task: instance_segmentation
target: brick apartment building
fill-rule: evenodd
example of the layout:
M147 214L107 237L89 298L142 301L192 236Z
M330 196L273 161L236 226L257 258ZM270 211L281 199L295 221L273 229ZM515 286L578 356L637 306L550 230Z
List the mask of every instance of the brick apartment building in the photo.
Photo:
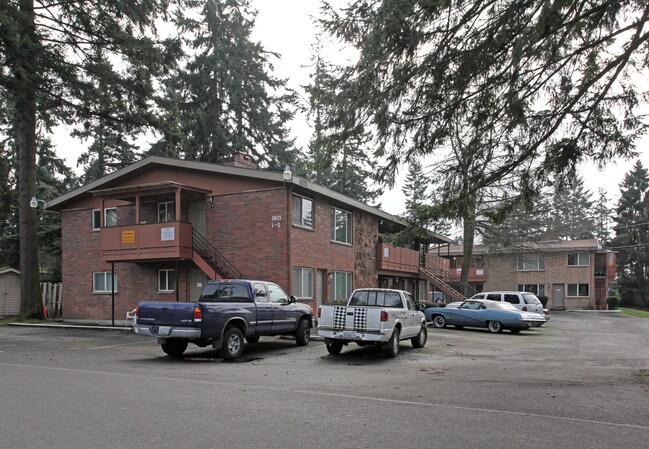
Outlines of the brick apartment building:
M425 253L381 243L381 236L403 230L404 224L396 217L291 174L262 171L247 157L237 154L225 165L150 157L59 197L48 204L48 208L60 212L62 217L62 255L63 317L68 320L103 321L121 319L142 300L188 301L197 299L204 283L209 279L242 277L276 282L292 295L314 307L329 300L346 298L354 287L380 286L406 289L423 298L434 281L425 271ZM429 241L421 242L422 249L430 244L447 245L449 240L431 233Z
M541 296L549 297L547 307L557 309L605 309L609 289L616 273L616 252L602 250L596 239L564 241L559 240L534 243L523 243L514 248L494 250L480 245L475 245L468 282L477 291L496 291L508 290L529 291ZM462 246L452 245L439 250L439 254L448 261L449 271L457 276L461 276L462 256Z

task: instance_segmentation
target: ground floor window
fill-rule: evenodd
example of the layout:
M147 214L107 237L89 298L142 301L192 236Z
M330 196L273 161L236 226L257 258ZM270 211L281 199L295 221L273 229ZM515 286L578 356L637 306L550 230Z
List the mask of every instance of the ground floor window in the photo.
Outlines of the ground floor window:
M93 272L93 293L110 293L114 290L117 293L117 273L115 273L114 279L111 271L105 272ZM110 287L112 282L112 288Z
M310 268L293 268L292 294L298 298L309 299L313 299L314 279L314 270Z
M572 297L589 297L589 284L583 283L579 283L575 284L568 284L567 292L567 296Z
M545 285L543 284L519 284L518 287L518 291L534 293L537 296L545 296Z
M158 292L171 292L175 291L176 283L176 277L174 269L159 269L158 272Z
M352 290L352 272L343 272L333 271L333 279L332 300L340 301L344 301L348 299L351 294Z

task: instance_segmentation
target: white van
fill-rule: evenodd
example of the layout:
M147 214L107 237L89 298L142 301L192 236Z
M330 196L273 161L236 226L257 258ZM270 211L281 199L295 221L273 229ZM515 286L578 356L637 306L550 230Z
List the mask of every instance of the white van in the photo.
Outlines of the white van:
M542 315L546 315L541 302L535 294L529 292L507 291L495 291L491 292L480 292L469 299L485 299L510 303L520 310L525 311L538 313Z

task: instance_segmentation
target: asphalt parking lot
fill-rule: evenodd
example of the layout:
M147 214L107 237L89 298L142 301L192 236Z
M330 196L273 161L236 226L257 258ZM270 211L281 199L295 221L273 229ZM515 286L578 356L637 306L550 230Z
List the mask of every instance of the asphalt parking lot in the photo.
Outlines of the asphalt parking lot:
M125 447L130 448L307 448L441 447L448 448L559 447L582 448L649 448L649 321L615 314L557 313L546 326L516 334L491 334L484 330L430 329L427 347L416 350L404 341L396 359L385 359L372 347L349 346L337 357L328 355L322 342L312 341L307 347L297 347L292 340L265 337L256 345L247 345L242 362L226 363L208 348L191 347L181 360L165 356L153 340L122 331L9 327L0 327L0 377L2 396L0 415L0 447L17 448Z

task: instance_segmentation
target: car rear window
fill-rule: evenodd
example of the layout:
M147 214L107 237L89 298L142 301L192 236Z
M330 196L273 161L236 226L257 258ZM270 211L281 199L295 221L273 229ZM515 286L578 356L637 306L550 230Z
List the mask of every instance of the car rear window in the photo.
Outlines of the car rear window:
M524 293L523 298L526 304L539 304L541 303L539 299L533 294L529 293L530 294L525 294Z
M388 307L399 308L403 307L402 299L398 292L365 290L360 290L355 292L354 293L349 302L349 306L367 306Z
M211 283L206 285L199 300L201 302L251 302L250 292L247 285L239 283Z

